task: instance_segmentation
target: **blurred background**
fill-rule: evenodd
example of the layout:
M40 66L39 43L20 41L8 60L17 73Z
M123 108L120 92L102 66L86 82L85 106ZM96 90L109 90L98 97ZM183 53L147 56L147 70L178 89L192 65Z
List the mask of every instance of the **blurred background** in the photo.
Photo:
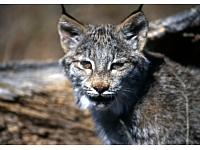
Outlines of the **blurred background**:
M0 63L4 62L13 61L27 61L36 60L41 61L52 60L56 60L62 57L64 53L61 48L57 31L57 23L59 18L61 14L61 9L60 5L0 5ZM140 5L65 5L66 11L75 18L81 22L85 24L101 24L112 23L116 24L119 23L129 15L133 11L137 9ZM143 5L143 11L149 21L153 21L159 19L172 15L189 8L193 7L195 5Z

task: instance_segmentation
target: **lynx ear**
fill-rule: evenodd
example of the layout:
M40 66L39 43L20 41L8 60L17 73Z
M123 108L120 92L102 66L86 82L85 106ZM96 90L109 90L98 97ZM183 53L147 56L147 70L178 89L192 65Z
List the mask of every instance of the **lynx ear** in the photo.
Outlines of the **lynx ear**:
M148 22L144 15L139 8L138 11L134 12L129 16L120 24L116 27L116 31L120 34L120 37L124 39L133 46L133 49L138 49L136 50L142 51L144 47L146 42L146 38L148 29Z
M75 48L79 43L83 37L86 32L87 32L86 28L82 24L72 17L65 12L64 7L62 5L63 13L60 18L58 24L58 32L60 36L61 45L64 51L64 52L68 52L71 49Z

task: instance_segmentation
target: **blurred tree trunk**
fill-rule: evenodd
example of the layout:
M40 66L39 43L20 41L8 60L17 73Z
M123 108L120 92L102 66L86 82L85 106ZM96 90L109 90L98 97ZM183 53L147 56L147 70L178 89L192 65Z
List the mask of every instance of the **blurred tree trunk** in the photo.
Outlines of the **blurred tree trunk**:
M73 91L69 82L62 74L61 69L57 61L53 62L12 62L0 64L0 144L102 144L98 139L95 133L93 123L89 112L80 110L75 106L73 96ZM155 21L150 23L147 45L147 49L150 51L162 53L174 60L184 65L192 65L200 68L200 6L196 7L173 16Z

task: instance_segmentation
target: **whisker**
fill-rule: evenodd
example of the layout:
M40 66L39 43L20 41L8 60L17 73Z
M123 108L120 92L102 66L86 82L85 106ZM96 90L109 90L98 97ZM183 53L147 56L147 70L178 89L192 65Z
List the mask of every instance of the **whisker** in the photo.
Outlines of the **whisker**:
M133 89L126 88L128 89L124 89L121 91L128 92L133 92Z

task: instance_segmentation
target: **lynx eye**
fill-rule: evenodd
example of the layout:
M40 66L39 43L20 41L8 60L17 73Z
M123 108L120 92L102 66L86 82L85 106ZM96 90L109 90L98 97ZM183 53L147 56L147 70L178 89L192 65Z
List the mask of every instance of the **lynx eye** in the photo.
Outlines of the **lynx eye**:
M111 66L111 70L117 70L121 69L124 65L124 63L113 63Z
M83 68L86 69L92 69L92 64L88 61L81 61L80 63Z

